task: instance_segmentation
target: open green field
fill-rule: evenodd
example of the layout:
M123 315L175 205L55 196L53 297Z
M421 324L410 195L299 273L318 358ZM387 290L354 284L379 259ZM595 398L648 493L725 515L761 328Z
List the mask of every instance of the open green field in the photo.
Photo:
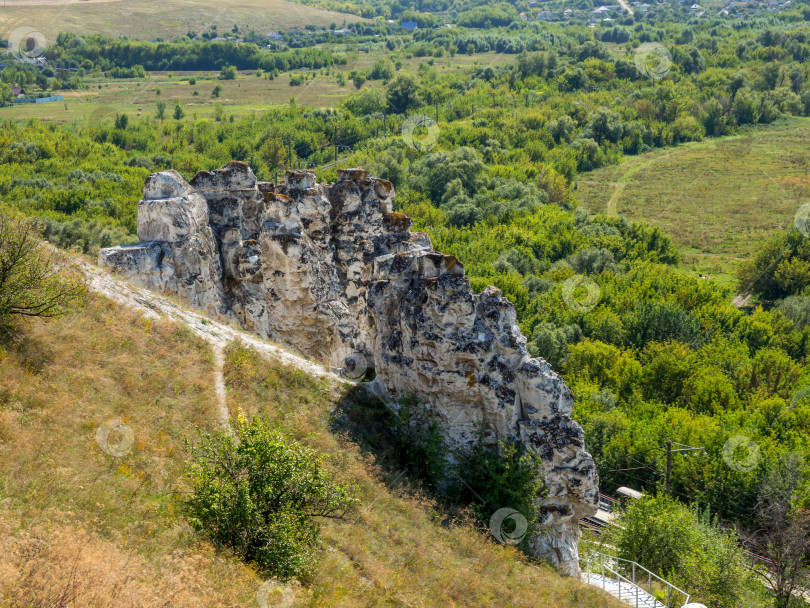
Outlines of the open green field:
M87 89L59 92L65 96L65 101L37 104L17 104L0 108L0 120L8 118L22 120L34 118L50 122L83 122L114 119L117 113L125 113L131 118L154 116L158 99L167 103L167 116L170 117L175 103L180 102L189 117L209 118L213 116L215 106L220 103L228 113L238 115L260 110L270 105L287 104L293 96L297 104L315 107L333 107L357 90L348 77L349 71L369 68L385 52L376 50L369 53L353 51L346 53L347 61L345 65L333 66L329 75L325 70L304 69L282 74L271 81L265 76L257 78L255 70L240 72L236 80L219 80L219 72L150 72L145 79L86 79ZM493 53L486 53L473 56L458 55L454 58L449 56L434 59L434 65L439 73L459 70L476 64L487 65L503 64L515 60L512 56ZM402 73L413 73L426 58L403 58ZM292 75L306 75L310 77L303 85L289 86ZM362 88L383 88L381 81L367 81ZM345 87L337 83L337 72L343 72L347 79ZM212 97L212 91L217 84L223 88L219 98ZM195 85L188 84L191 77L196 79Z
M8 0L0 12L0 37L4 38L17 27L25 27L42 32L48 41L55 41L58 33L64 31L80 34L103 34L115 37L123 35L133 38L152 39L159 37L167 39L185 35L189 31L205 32L214 24L219 31L229 32L235 23L243 31L267 32L308 25L327 26L334 22L339 26L346 21L362 21L359 17L281 0L224 0L220 2L207 2L203 0L122 0L115 1L70 0Z
M594 213L620 214L631 220L641 220L659 227L679 245L685 263L692 270L730 283L740 261L749 258L773 231L784 229L791 224L796 211L810 196L809 151L806 144L810 135L810 119L794 118L766 127L751 128L739 135L683 145L625 159L622 163L580 175L574 194L583 207Z

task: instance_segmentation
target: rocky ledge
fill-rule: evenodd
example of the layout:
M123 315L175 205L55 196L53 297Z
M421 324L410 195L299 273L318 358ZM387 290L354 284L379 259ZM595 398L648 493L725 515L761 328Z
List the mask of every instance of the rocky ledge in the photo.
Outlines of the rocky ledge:
M541 456L547 492L540 500L543 515L541 533L530 541L536 554L553 562L565 574L578 575L578 520L596 513L598 482L594 462L585 449L582 427L571 418L573 399L568 387L544 360L529 357L511 304L494 286L474 295L462 265L456 258L433 250L427 234L410 232L411 219L391 210L395 190L389 181L368 176L362 168L340 170L335 185L317 184L312 171L288 171L283 185L258 181L248 165L235 161L218 170L199 172L189 184L174 170L151 175L145 183L143 200L138 202L138 245L106 248L99 255L100 265L146 288L177 296L207 312L234 316L243 327L333 367L355 370L357 378L370 365L376 374L370 389L391 400L411 395L443 416L449 440L460 445L479 440L479 429L486 429L485 442L514 439Z

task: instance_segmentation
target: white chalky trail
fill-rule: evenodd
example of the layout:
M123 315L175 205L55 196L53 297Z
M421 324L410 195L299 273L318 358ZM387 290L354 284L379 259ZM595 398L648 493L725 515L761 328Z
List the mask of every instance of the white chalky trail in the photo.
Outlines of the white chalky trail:
M77 261L77 265L87 278L89 289L106 297L123 307L135 310L147 318L154 319L164 318L186 325L193 333L212 345L216 364L215 389L219 404L219 416L224 425L229 425L229 418L223 372L224 358L224 350L230 342L238 340L256 350L261 356L294 367L314 376L337 381L344 381L325 367L293 354L254 335L228 326L208 318L201 314L184 309L165 298L151 291L131 285L88 263Z

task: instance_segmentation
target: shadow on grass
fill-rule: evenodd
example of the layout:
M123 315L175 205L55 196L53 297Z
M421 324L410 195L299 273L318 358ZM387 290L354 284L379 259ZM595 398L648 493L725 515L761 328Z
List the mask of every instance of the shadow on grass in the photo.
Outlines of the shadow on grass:
M361 451L374 457L388 488L401 484L408 493L420 494L442 503L449 508L457 507L444 492L446 476L449 471L447 460L449 448L444 439L437 417L427 408L421 407L412 399L400 400L395 410L360 384L350 388L343 394L331 416L332 431L346 436L360 447Z

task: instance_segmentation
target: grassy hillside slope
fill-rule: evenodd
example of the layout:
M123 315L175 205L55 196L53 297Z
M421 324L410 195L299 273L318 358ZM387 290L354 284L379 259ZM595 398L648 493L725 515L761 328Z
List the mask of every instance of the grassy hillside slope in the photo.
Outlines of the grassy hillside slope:
M796 211L810 193L810 176L807 171L810 155L805 144L810 133L810 119L794 118L766 127L751 129L740 135L697 142L626 158L622 163L583 174L579 177L575 196L591 212L623 215L630 219L658 226L679 245L686 264L697 272L716 275L728 282L742 259L749 259L771 232L789 227Z
M95 295L85 311L69 319L28 324L20 341L0 349L0 606L53 606L66 599L73 606L203 607L252 606L263 578L250 567L214 547L190 529L182 517L184 437L194 438L197 430L216 426L215 360L208 346L181 325L145 319ZM325 550L314 580L306 587L295 587L296 606L490 606L494 605L601 608L621 605L594 589L556 575L550 568L536 564L463 521L452 521L446 512L420 494L368 447L379 425L379 412L344 387L315 379L298 370L263 361L246 349L232 344L227 353L225 369L230 413L240 407L249 414L262 412L309 445L329 454L328 465L342 479L358 483L361 506L348 520L324 523ZM131 452L118 458L104 453L96 443L96 430L103 421L121 418L135 434Z

